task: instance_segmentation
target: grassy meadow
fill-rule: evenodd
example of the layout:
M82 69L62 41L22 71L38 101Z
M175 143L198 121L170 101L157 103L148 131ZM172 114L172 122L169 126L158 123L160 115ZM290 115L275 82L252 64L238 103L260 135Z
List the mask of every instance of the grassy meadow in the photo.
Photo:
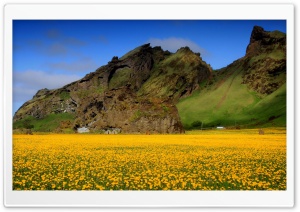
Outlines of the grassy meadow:
M264 135L259 135L257 129L241 130L190 131L180 135L109 135L75 134L13 135L13 190L286 190L286 130L282 128L267 128Z

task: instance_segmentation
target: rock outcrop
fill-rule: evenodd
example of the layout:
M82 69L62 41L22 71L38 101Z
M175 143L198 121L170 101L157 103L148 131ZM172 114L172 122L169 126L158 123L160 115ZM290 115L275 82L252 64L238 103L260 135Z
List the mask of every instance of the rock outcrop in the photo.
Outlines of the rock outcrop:
M264 53L269 53L277 50L281 51L285 51L286 49L286 35L283 33L279 31L275 31L269 32L265 31L262 27L256 26L255 25L252 31L249 44L247 47L246 51L246 55L247 57L251 57Z
M174 104L182 97L192 94L198 87L200 82L210 77L212 71L210 67L201 59L200 54L195 54L188 47L180 49L174 54L163 50L159 47L152 48L149 44L145 44L131 51L120 58L116 56L106 65L99 68L95 71L88 74L81 79L58 89L52 90L44 89L40 90L34 95L33 99L28 101L18 110L14 116L14 121L19 121L31 116L37 119L42 119L51 114L71 113L76 115L72 125L75 131L83 129L95 132L112 134L119 133L180 133L184 132L177 109Z
M250 42L247 48L245 57L241 61L244 70L243 83L248 85L250 88L263 95L267 95L272 93L277 90L280 86L286 82L286 36L284 33L277 31L270 32L264 31L263 27L255 26L253 29L250 40Z

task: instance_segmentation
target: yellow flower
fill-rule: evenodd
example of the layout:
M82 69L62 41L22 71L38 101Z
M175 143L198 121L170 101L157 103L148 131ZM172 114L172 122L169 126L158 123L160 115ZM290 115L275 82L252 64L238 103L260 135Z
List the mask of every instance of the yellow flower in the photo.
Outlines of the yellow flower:
M45 135L13 135L13 190L51 189L62 190L66 189L73 190L108 190L112 189L123 190L157 190L170 189L187 190L191 189L208 190L286 190L286 139L285 130L274 129L265 130L265 136L260 136L253 130L226 131L220 132L213 131L189 132L184 135L116 135L112 136L102 135L57 135L53 134Z

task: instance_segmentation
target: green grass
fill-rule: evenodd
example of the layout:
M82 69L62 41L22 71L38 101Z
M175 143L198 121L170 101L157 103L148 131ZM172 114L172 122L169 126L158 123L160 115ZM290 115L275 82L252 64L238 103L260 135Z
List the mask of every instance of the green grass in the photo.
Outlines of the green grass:
M158 64L153 67L151 75L148 80L144 83L138 92L138 95L143 96L147 95L150 96L160 97L164 98L170 96L176 99L182 93L185 88L185 85L191 83L195 77L195 71L192 70L201 63L200 58L193 53L189 52L178 51L167 58Z
M70 98L70 93L65 91L64 91L59 94L59 95L62 100L66 100Z
M191 96L183 99L176 105L178 109L181 120L186 129L200 128L195 123L203 122L203 128L208 127L214 127L219 125L232 127L237 126L245 127L268 126L284 127L286 124L286 92L285 85L281 86L278 90L268 96L263 98L259 98L255 91L249 91L246 85L242 84L242 75L241 70L237 67L232 67L236 69L233 74L226 79L223 83L215 84L212 87L196 92Z
M166 113L169 112L170 109L165 105L164 104L161 106L165 113L166 111Z
M230 135L234 134L247 135L251 134L256 135L258 134L258 130L257 128L247 129L225 129L221 130L214 128L213 129L199 130L189 130L185 131L185 134L190 135ZM286 128L284 127L273 127L271 128L264 128L264 133L267 134L286 134Z
M132 69L125 67L127 68L118 69L113 76L109 82L109 89L116 88L124 86L128 83L129 83L130 75L133 72Z
M134 112L134 113L129 119L130 122L134 122L138 120L139 119L144 116L144 113L142 111L138 110Z
M140 51L140 50L142 46L140 46L130 51L121 57L120 60L123 60L133 55L139 51Z
M280 38L286 37L286 34L277 30L271 32L269 32L271 36L271 37Z
M280 127L282 126L286 126L286 84L283 84L279 89L264 98L256 104L254 106L250 112L249 110L249 114L259 120L264 121L263 126L267 127L272 126L276 126ZM268 120L271 119L274 118L274 120Z
M276 60L285 59L286 57L286 56L285 52L280 49L277 49L273 51L272 52L267 54L267 53L260 54L251 58L250 62L250 66L251 65L255 62L264 60L265 58L270 57L272 59Z
M62 121L72 121L75 119L75 115L74 114L66 113L61 113L59 114L50 114L45 117L41 119L37 119L31 116L28 116L27 118L17 121L13 123L13 128L15 129L19 129L24 128L24 123L29 123L32 125L33 125L32 131L39 132L52 132L56 130L60 125ZM63 129L63 131L69 132L72 129Z
M91 92L90 90L82 89L77 91L76 92L77 96L81 99L85 98L89 96Z
M102 94L103 93L105 89L104 86L100 85L97 87L96 86L95 93L99 94Z

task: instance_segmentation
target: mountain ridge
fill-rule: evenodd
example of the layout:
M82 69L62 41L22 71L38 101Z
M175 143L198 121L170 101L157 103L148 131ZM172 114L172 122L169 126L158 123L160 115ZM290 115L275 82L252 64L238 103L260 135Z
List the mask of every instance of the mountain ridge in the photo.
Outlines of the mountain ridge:
M205 72L204 76L208 75L211 71L210 67L201 59L199 54L195 54L187 47L180 50L174 54L162 50L161 47L150 47L150 44L145 44L130 52L121 59L115 56L108 64L100 67L97 70L86 75L81 79L54 90L41 89L34 95L33 99L25 103L16 113L13 120L17 122L31 116L37 119L42 119L51 114L71 113L76 115L72 125L73 130L83 127L87 127L96 132L110 133L114 129L127 133L180 133L184 132L179 116L172 97L174 95L180 98L183 93L191 92L197 88L196 84L203 79L201 72ZM168 90L164 86L166 78L170 78L168 68L162 62L173 62L166 60L176 54L175 60L185 57L182 53L194 55L195 63L190 65L197 68L191 68L192 72L188 76L174 74L177 78ZM153 80L160 85L162 85L162 89L160 93L154 93L151 87L143 86L149 80ZM172 68L172 72L180 72L183 64L174 64L174 68ZM156 74L160 77L151 77ZM201 71L197 66L201 67Z
M255 109L255 105L278 90L285 86L286 78L286 39L285 34L278 31L268 32L258 26L254 26L246 52L245 56L235 61L229 65L217 71L213 71L209 64L202 60L200 53L194 53L187 47L183 47L172 53L165 51L160 47L151 47L150 44L145 44L130 51L120 58L115 56L108 64L100 67L79 80L66 85L61 88L52 90L44 89L39 90L32 99L23 104L14 115L14 128L16 129L24 127L24 122L28 119L35 123L45 118L51 114L59 116L64 113L73 114L75 119L69 119L68 124L57 123L55 131L62 132L72 128L75 132L78 128L85 127L93 132L104 133L120 132L125 133L183 133L185 129L196 128L203 122L203 117L215 117L214 121L208 121L211 127L220 124L237 125L222 120L226 119L226 113L219 114L213 111L222 111L227 107L227 115L235 114L229 107L228 100L233 100L232 106L235 110L244 112L236 112L235 118L245 116L244 122L251 117L245 115ZM285 116L283 111L279 114L269 115L268 120L255 120L250 123L261 125L270 121L276 122L277 118ZM240 102L235 99L240 97L245 102ZM211 108L205 107L211 103ZM199 103L200 107L193 107ZM217 116L222 117L219 121ZM245 99L243 95L250 99Z

